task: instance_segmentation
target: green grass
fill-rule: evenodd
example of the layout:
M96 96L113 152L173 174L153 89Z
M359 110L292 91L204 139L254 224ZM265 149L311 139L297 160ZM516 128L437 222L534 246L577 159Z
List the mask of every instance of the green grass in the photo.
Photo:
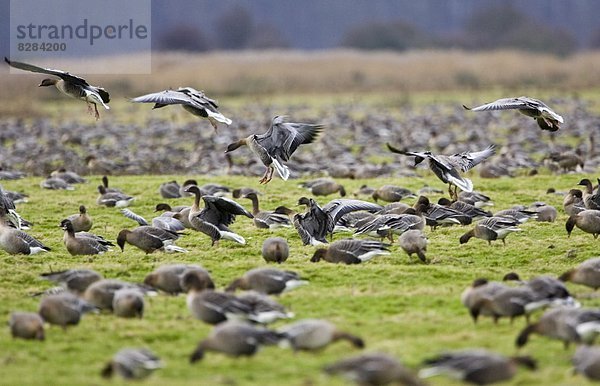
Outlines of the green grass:
M11 310L36 311L39 300L28 294L48 288L50 284L37 278L41 272L79 267L95 268L106 277L138 282L151 270L164 263L183 262L200 264L210 270L219 289L250 268L266 265L259 253L264 238L275 235L287 238L291 248L290 259L279 268L297 271L310 280L310 284L278 298L300 318L315 317L331 320L340 327L365 338L368 351L381 351L393 354L409 366L416 368L422 360L442 350L472 347L485 347L508 355L515 354L514 339L526 322L520 318L512 325L505 319L496 326L487 318L474 325L459 300L460 293L475 278L484 276L498 281L507 271L517 271L524 279L541 274L557 275L578 263L597 254L599 241L576 229L569 239L564 228L566 217L561 208L562 197L544 194L548 186L564 191L574 186L583 176L539 176L509 179L485 180L473 177L476 188L493 197L498 211L516 204L542 200L559 208L559 218L554 224L529 222L522 226L523 232L508 236L506 247L497 242L491 246L477 238L459 246L458 239L469 227L442 228L432 232L428 229L430 266L413 262L394 244L391 256L380 257L361 265L348 266L308 262L315 247L303 247L294 229L272 232L255 229L250 219L240 217L232 228L247 239L244 246L225 241L213 249L207 236L191 231L177 243L191 252L184 254L146 254L128 245L123 253L117 250L95 257L72 257L62 245L62 231L57 225L64 216L75 213L80 204L87 205L95 223L92 231L113 240L120 229L135 225L116 210L95 205L98 177L70 192L45 191L39 187L39 178L2 182L5 189L25 191L30 194L30 202L18 206L19 213L36 224L29 232L52 248L52 252L30 256L10 256L0 251L0 320L7 320ZM147 299L146 316L141 320L120 319L108 314L86 315L79 325L65 332L56 327L48 327L44 343L11 339L7 328L0 335L0 385L96 385L109 384L98 375L104 364L118 349L128 346L147 346L159 355L167 364L143 383L149 385L343 385L346 381L328 377L320 371L323 365L360 352L342 341L316 353L294 353L274 347L267 347L251 359L234 359L209 352L204 360L194 365L188 364L188 357L199 340L208 334L210 327L191 317L185 305L185 297L160 296ZM572 349L565 351L561 343L535 336L522 352L539 359L540 368L536 373L520 371L512 384L527 385L553 384L562 385L586 384L582 377L573 377L569 371ZM188 177L196 177L200 184L211 181L235 187L248 186L258 188L257 178L225 177L207 179L200 176L154 176L150 177L113 177L110 183L137 197L131 209L151 219L154 204L163 201L156 192L160 183L175 178L181 182ZM293 207L299 197L308 193L296 186L296 182L274 179L267 187L261 187L261 208L270 209L282 204ZM423 178L362 180L340 180L351 193L364 183L374 186L392 183L416 190L426 184L442 188L442 184L427 172ZM454 385L444 377L430 380L433 385ZM575 294L588 294L590 289L569 285ZM587 298L582 301L587 306L599 306L600 300ZM191 199L168 200L173 204L190 204ZM576 250L576 257L566 257L569 250ZM317 199L322 205L334 197ZM242 200L244 205L250 209L250 201ZM336 239L347 236L337 233Z

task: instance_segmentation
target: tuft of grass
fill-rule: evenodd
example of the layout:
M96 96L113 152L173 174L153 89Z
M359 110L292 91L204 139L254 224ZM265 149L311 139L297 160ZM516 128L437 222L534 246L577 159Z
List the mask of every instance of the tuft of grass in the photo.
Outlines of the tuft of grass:
M575 185L582 176L539 176L486 180L472 176L476 189L490 195L495 202L494 211L535 201L544 201L559 208L559 219L554 223L529 222L522 225L523 231L509 236L506 246L474 239L460 246L457 239L471 227L450 227L426 232L430 240L427 256L433 262L427 266L410 260L396 244L391 247L391 256L382 256L360 265L350 266L308 262L315 247L303 247L294 229L282 229L272 232L256 229L249 218L239 218L231 228L246 238L246 246L223 241L213 249L207 236L188 230L177 244L189 250L188 254L146 254L128 245L123 253L118 250L94 257L70 256L62 244L62 231L58 226L61 219L76 212L80 204L86 205L94 220L93 232L114 240L119 230L136 226L115 209L96 206L98 176L89 177L89 182L67 192L42 190L36 178L2 182L5 189L29 192L31 201L18 207L19 213L36 224L29 232L52 248L52 252L30 256L12 256L0 251L0 320L7 320L11 311L36 311L39 300L28 295L52 286L37 278L41 272L80 267L94 268L106 277L141 282L146 274L162 264L176 262L200 264L210 271L218 287L222 288L248 269L267 265L259 255L263 239L276 235L286 238L290 245L290 259L277 268L299 271L311 283L278 298L300 318L324 318L365 339L368 351L384 351L397 357L410 367L417 368L421 361L443 350L473 347L484 347L509 355L515 354L514 339L526 321L518 318L512 326L506 319L495 325L487 318L474 325L459 300L460 292L479 276L498 281L507 271L517 271L524 279L543 274L557 275L586 259L597 255L599 241L576 229L569 239L566 234L560 196L544 194L549 186L564 191ZM184 298L161 295L147 300L147 309L143 320L119 319L110 314L86 315L79 325L64 331L56 327L47 328L47 340L42 343L11 339L8 329L0 333L0 385L77 384L105 385L99 374L104 363L119 349L126 346L144 346L150 348L166 362L166 366L143 383L149 385L232 385L345 385L345 380L328 377L321 372L323 366L346 356L360 353L342 341L316 353L295 353L275 347L267 347L250 359L234 359L209 352L204 360L194 365L188 364L188 357L198 342L209 333L210 327L190 317ZM212 181L233 187L250 186L262 190L261 207L269 210L281 205L296 208L296 199L307 192L297 187L298 180L282 181L276 178L267 186L258 186L257 178L186 176L157 176L113 177L110 184L136 196L131 209L149 219L156 203L189 204L191 199L162 200L158 194L159 183L174 179L196 178L200 184ZM520 371L512 383L521 385L569 385L587 383L579 376L574 377L568 370L573 349L564 350L561 343L535 336L520 354L529 354L539 359L540 369L534 373ZM446 190L444 186L428 172L423 178L391 178L372 180L339 180L351 193L364 184L378 186L390 183L416 190L426 184ZM569 288L577 295L588 295L591 290L569 284ZM431 385L457 385L444 377L430 380ZM585 306L599 306L600 301L596 296L582 300ZM332 197L316 199L323 205ZM239 200L249 209L250 201ZM334 240L350 235L336 234ZM118 379L111 384L124 384Z

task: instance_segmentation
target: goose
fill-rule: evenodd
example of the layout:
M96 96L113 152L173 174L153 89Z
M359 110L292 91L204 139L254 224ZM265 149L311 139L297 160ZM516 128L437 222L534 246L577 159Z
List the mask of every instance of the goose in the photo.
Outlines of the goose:
M20 203L24 203L28 202L28 197L30 196L26 194L21 192L11 191L4 191L4 193L7 197L9 199L15 204Z
M77 325L79 322L83 314L97 310L95 306L80 298L68 292L58 294L45 296L40 302L38 312L45 322L51 324L61 326L64 330L69 325Z
M302 280L298 273L290 271L286 271L270 268L256 268L248 271L241 277L235 279L227 286L226 291L235 291L236 289L249 290L253 290L262 293L269 294L280 294L294 289L300 286L308 284L307 280Z
M110 362L106 364L101 373L102 377L109 378L116 374L125 379L142 379L147 377L155 370L163 367L163 364L157 355L145 348L125 348L118 351L113 357Z
M303 123L286 123L283 116L275 116L272 120L271 126L266 133L258 135L254 134L242 139L228 145L226 153L229 153L245 145L259 158L266 168L266 170L259 182L262 184L266 184L271 181L273 173L275 169L283 180L287 180L290 175L289 168L282 163L288 161L291 156L301 144L311 144L316 138L319 132L323 129L323 125L318 125Z
M49 176L56 178L61 179L69 184L86 183L88 181L77 173L73 171L66 170L65 168L59 168L59 169L51 172Z
M7 170L3 169L0 165L0 180L15 180L24 178L27 174L19 171L10 170Z
M537 214L536 221L541 222L554 222L558 216L558 212L556 208L543 202L535 202L530 205L530 210L535 211Z
M19 254L30 255L42 252L50 251L51 249L38 240L26 233L20 230L11 227L7 224L8 220L5 215L0 215L0 248L10 254Z
M74 214L67 217L66 220L69 220L71 222L74 232L82 232L82 231L86 232L90 230L93 224L93 220L89 215L85 206L80 204L79 209L79 214Z
M219 352L233 357L248 356L252 356L257 352L261 345L273 345L278 343L284 336L278 332L254 326L246 322L238 321L226 321L214 327L209 336L200 342L190 357L190 362L194 363L200 360L204 357L206 351Z
M587 209L569 217L565 225L569 238L571 233L575 226L583 231L587 233L591 233L596 240L600 234L600 210L593 210Z
M214 288L214 284L208 271L198 265L178 264L168 264L159 267L145 277L144 284L153 288L175 295L183 292L187 292L187 287L185 287L183 280L191 280L188 276L196 276L197 279L204 280L208 283L208 286Z
M99 185L98 190L100 194L96 201L98 205L103 205L109 207L126 207L130 205L134 199L134 197L122 193L116 192L108 192L103 185Z
M399 242L400 246L409 256L411 259L413 254L417 254L417 255L422 262L426 263L427 261L425 253L427 249L428 240L424 233L420 230L416 229L412 229L405 232L399 237Z
M326 248L317 249L313 255L310 261L315 262L322 260L332 263L357 264L367 261L376 256L391 254L388 249L390 245L373 240L343 239L332 243Z
M311 191L312 195L317 196L326 196L340 192L339 193L341 197L345 197L347 193L344 187L340 184L331 179L325 178L322 178L311 181L308 181L303 183L298 186L305 188Z
M408 369L404 366L396 359L386 354L378 353L368 353L344 359L325 367L324 371L328 374L332 375L339 374L361 386L383 386L396 383L407 386L423 386L424 384Z
M52 177L48 177L48 178L44 180L40 183L40 187L44 189L57 190L75 190L75 188L70 184L63 180L59 178Z
M159 193L163 199L164 198L170 199L173 198L180 198L181 196L180 190L180 186L175 180L163 183L159 186Z
M363 195L368 196L372 196L372 195L376 190L376 188L370 187L365 184L363 185L361 185L359 189L352 194L356 197Z
M237 188L232 190L232 194L233 198L241 198L251 193L253 193L257 195L257 196L261 194L260 192L253 188L247 187L243 187L241 188Z
M288 312L284 306L269 297L263 293L258 292L254 290L250 290L245 292L238 296L238 299L250 308L250 312L243 317L251 322L262 324L269 324L281 319L287 319L292 318L295 316L293 312Z
M111 108L107 105L110 101L109 93L102 88L90 85L84 79L61 70L41 68L34 65L13 61L5 57L5 62L12 67L26 71L51 75L61 79L51 78L43 79L39 86L41 87L50 86L55 86L61 92L67 96L85 101L88 107L88 112L92 114L91 104L94 106L96 121L100 116L97 108L97 104L102 105L107 111Z
M411 208L411 206L407 204L399 202L391 202L393 203L389 203L382 207L382 209L378 212L376 213L381 214L402 214L406 213L407 210Z
M420 196L414 206L417 215L423 216L425 219L425 224L430 226L433 231L439 226L464 225L470 225L473 219L468 215L458 210L448 207L436 204L432 204L426 196Z
M185 228L190 229L194 229L193 225L189 222L189 214L191 210L191 206L177 206L172 208L171 206L165 203L158 203L155 208L155 212L164 211L164 213L160 216L169 216L174 218L178 220L183 224Z
M39 314L31 312L12 312L9 321L9 327L13 338L29 339L34 339L43 341L45 339L44 328L44 321Z
M90 285L95 282L103 279L103 276L99 273L93 270L87 269L68 269L66 270L44 273L40 274L40 278L44 280L48 280L57 284L76 295L82 295Z
M166 215L160 215L162 216L152 218L151 226L173 232L179 232L185 230L184 224L178 219L174 217ZM146 219L130 210L126 208L127 209L121 209L121 213L126 217L135 221L142 226L146 226L150 225Z
M597 381L600 380L600 350L597 346L579 345L572 358L572 363L574 367L574 373L579 373L591 380Z
M393 236L394 234L401 235L410 230L422 230L425 225L425 221L422 217L415 214L406 213L404 214L387 214L378 216L358 227L354 234L356 236L364 234L374 237L383 238L388 237L391 243L394 243Z
M518 316L524 315L528 322L530 313L542 307L549 305L550 301L544 299L540 300L536 293L530 288L526 286L520 287L508 287L502 288L497 291L491 296L481 298L470 307L470 313L475 323L480 315L484 315L491 316L496 324L501 317L509 317L511 322Z
M507 288L507 286L498 282L491 282L484 278L478 278L473 281L471 285L464 290L461 295L461 303L469 310L469 314L473 316L475 305L479 310L479 315L493 316L493 312L485 308L478 307L483 299L491 299L496 294L502 290ZM473 318L473 322L477 323L477 318Z
M597 257L586 260L574 268L562 274L558 279L565 282L570 282L586 286L596 290L600 287L600 257Z
M142 285L127 282L115 279L101 279L89 285L83 294L83 299L101 310L106 310L113 311L113 306L115 294L118 291L122 289L133 289L141 292L145 294L154 294L148 288Z
M563 208L566 214L570 216L576 215L578 213L586 209L583 199L583 192L578 189L572 189L563 197Z
M474 228L461 236L459 240L461 244L465 244L473 237L474 237L487 241L490 246L492 240L502 240L503 244L505 244L505 239L507 235L513 232L521 231L521 229L517 227L518 223L517 221L503 217L491 217L478 221Z
M16 210L15 203L6 193L6 191L0 185L0 228L4 221L8 225L18 230L24 229L28 229L32 224L28 221L22 218Z
M403 187L391 185L385 185L378 188L372 193L372 198L376 201L380 200L388 202L395 202L400 201L405 198L414 198L416 197L414 193L408 189Z
M110 250L110 246L115 246L110 242L105 240L103 237L84 232L75 233L74 228L71 221L67 219L61 221L60 227L65 231L65 234L63 240L67 250L71 255L91 255L100 254Z
M532 211L527 210L515 209L508 209L502 210L494 213L493 217L502 217L506 218L511 219L519 223L523 223L531 219L537 219L537 213Z
M524 96L519 97L497 99L496 101L472 108L462 105L466 110L475 111L507 110L512 109L516 109L521 113L527 116L534 118L541 129L553 132L559 130L560 124L564 123L563 117L556 113L540 100Z
M583 201L586 209L595 210L600 210L600 192L594 193L592 183L589 179L585 178L580 181L578 185L585 186L585 191L581 193L583 193Z
M528 356L505 357L501 355L482 349L472 349L444 353L423 362L426 367L419 371L420 378L427 378L438 375L443 374L455 379L478 385L485 385L512 379L516 373L518 365L534 371L537 367L536 361L532 358Z
M163 229L150 226L140 226L132 230L124 229L120 231L117 237L117 243L123 252L126 242L137 247L147 254L152 253L158 250L164 251L169 253L176 252L188 252L184 249L173 244L179 237L177 233Z
M108 176L104 174L101 180L102 182L102 186L104 187L104 191L108 193L123 193L121 189L117 188L113 188L109 187L109 183Z
M130 100L134 103L154 103L153 109L161 108L170 105L180 105L188 112L196 116L208 119L216 132L218 123L222 123L229 126L232 122L231 119L227 118L218 111L219 105L216 101L207 97L203 92L190 87L181 87L176 90L166 90L154 93L143 95Z
M117 316L127 318L132 318L136 317L141 319L143 317L144 309L144 295L138 288L122 288L114 292L112 307L113 313Z
M427 158L430 168L441 181L449 184L449 190L451 198L458 199L458 188L464 191L473 192L473 184L470 179L461 176L459 172L466 172L491 156L495 154L495 146L491 145L479 152L469 152L457 153L449 156L441 155L433 155L430 151L420 152L411 152L398 149L387 143L387 147L391 152L411 156L415 156L415 167ZM456 187L452 192L452 186Z
M356 348L364 348L365 344L362 338L344 331L339 330L334 324L328 321L320 319L305 319L282 327L278 329L278 332L286 336L284 345L289 344L294 351L302 350L307 351L316 351L325 347L334 342L341 340L346 340Z
M285 262L289 256L289 246L286 240L282 238L278 237L272 237L266 239L263 243L261 251L263 258L266 262L275 262L279 264Z
M245 244L245 239L241 236L233 232L227 227L235 221L235 215L243 215L252 219L253 215L235 201L222 197L202 195L200 189L196 186L189 186L186 191L193 193L195 197L194 201L188 216L189 221L194 229L206 234L211 238L213 247L221 238L231 240L241 244ZM200 210L199 203L201 197L206 206Z
M187 179L180 187L180 193L181 197L190 197L194 195L194 194L187 191L187 189L191 186L198 186L198 184L196 180L192 179ZM202 193L206 195L206 192Z
M253 221L256 227L262 229L276 229L282 227L291 227L289 218L287 215L278 213L271 211L260 211L258 197L254 192L242 196L252 201L253 210L252 211L253 217L254 215Z
M485 206L492 206L494 205L491 198L479 192L474 191L472 192L461 191L458 196L458 201L464 202L472 205L478 208L481 208Z

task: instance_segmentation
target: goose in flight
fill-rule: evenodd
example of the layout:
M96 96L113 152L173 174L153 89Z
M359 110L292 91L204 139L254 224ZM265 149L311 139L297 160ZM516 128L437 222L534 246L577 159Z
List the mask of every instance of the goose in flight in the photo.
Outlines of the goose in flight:
M248 146L253 153L258 156L266 168L265 173L259 182L262 184L266 184L271 181L273 173L275 169L283 180L287 180L290 175L289 168L282 163L288 161L291 156L300 145L312 143L316 138L318 134L324 126L304 123L292 123L284 122L284 117L280 116L275 116L272 121L270 128L266 133L258 135L254 134L242 139L228 145L226 153L231 152L244 145Z
M480 111L503 110L516 109L523 114L535 119L541 129L553 132L559 130L560 124L564 123L563 117L558 114L551 109L544 103L537 99L522 96L520 97L499 99L493 102L472 108L462 105L465 109L473 111Z
M218 102L207 97L203 92L190 87L181 87L176 90L166 90L154 93L144 95L131 99L131 102L138 103L154 103L153 109L161 108L170 105L181 105L187 111L196 116L207 118L215 130L217 130L217 123L223 123L229 126L232 122L231 119L224 117L218 110Z
M449 156L441 155L433 155L430 151L420 152L411 152L395 148L388 143L387 146L391 152L410 156L415 156L415 166L428 158L429 167L440 180L449 184L449 192L452 199L457 201L458 197L457 189L459 188L464 191L473 192L473 184L471 180L460 175L460 172L466 172L491 156L495 153L495 146L491 145L479 152L467 152L457 153ZM452 186L456 187L452 192Z
M55 86L61 92L66 95L76 99L80 99L85 101L88 107L88 112L92 114L91 104L94 106L96 121L100 116L97 108L97 104L102 105L107 111L111 108L107 105L110 101L109 93L102 88L90 85L84 79L61 70L41 68L33 65L9 60L5 57L5 62L12 67L26 71L51 75L61 79L51 78L43 79L38 87Z

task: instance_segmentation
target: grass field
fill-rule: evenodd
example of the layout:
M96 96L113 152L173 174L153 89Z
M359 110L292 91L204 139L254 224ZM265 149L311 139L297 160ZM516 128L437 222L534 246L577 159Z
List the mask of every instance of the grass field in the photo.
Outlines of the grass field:
M482 276L498 280L508 271L516 271L526 278L541 274L557 275L581 261L598 254L598 241L576 229L569 239L564 229L565 215L561 213L556 223L525 223L523 232L509 236L505 247L500 243L491 245L477 239L460 246L457 238L467 230L462 227L442 228L428 233L430 266L413 262L394 244L391 256L380 257L361 265L347 266L308 262L314 247L303 247L294 229L271 232L254 229L250 219L240 218L232 227L249 241L245 246L225 241L213 249L206 235L190 232L177 243L190 250L188 254L145 254L131 246L96 257L71 257L61 243L62 231L57 225L62 217L76 212L79 204L86 204L95 222L93 232L113 240L120 229L135 225L116 210L95 205L97 177L90 177L90 182L70 192L42 191L37 178L3 182L6 189L27 191L31 201L18 207L22 215L36 223L30 233L44 241L54 251L29 257L0 254L0 271L2 276L0 318L6 320L12 310L35 311L39 300L28 295L50 286L36 277L42 272L77 267L95 268L106 277L138 282L151 270L163 263L184 262L200 264L209 269L220 289L247 269L265 265L260 256L260 247L266 236L277 235L287 238L291 247L291 257L281 268L299 271L311 284L279 297L299 318L314 317L331 320L340 327L363 337L367 345L366 351L381 351L393 354L412 367L441 350L468 347L485 347L507 354L515 354L514 339L526 322L519 318L512 326L504 319L496 326L487 318L474 325L459 300L460 293L473 279ZM297 353L270 346L251 359L233 359L209 352L204 361L192 366L187 359L197 342L209 333L210 327L190 317L185 305L185 297L160 296L148 299L145 317L141 320L119 319L110 314L86 315L79 325L65 332L50 326L44 343L11 339L7 329L0 336L0 384L100 385L106 383L99 375L102 366L119 348L127 346L147 346L166 362L166 366L146 381L148 385L214 384L219 385L343 385L343 380L329 378L319 371L323 365L358 352L342 341L318 353ZM565 191L575 185L583 175L554 176L543 175L527 178L484 180L473 177L476 188L489 194L495 200L497 210L516 204L542 200L560 208L562 197L544 194L549 186ZM522 385L581 385L586 381L569 373L569 361L573 350L564 350L562 344L535 336L523 352L539 359L540 368L536 373L520 372L513 384ZM162 182L183 176L155 176L151 177L115 177L110 183L137 197L132 210L149 218L159 198L157 187ZM262 207L266 209L282 204L292 206L305 191L296 187L296 181L283 182L277 179L264 188ZM351 192L364 183L376 186L391 182L416 190L425 184L442 187L427 173L422 179L384 179L361 181L342 181ZM258 185L256 179L223 177L210 180L235 187ZM431 384L448 385L453 383L444 378L431 379ZM576 295L590 294L587 288L572 286ZM598 306L599 300L585 298L585 306ZM191 199L177 199L171 203L186 204ZM197 175L200 184L208 181ZM573 257L568 257L568 251L576 251Z

